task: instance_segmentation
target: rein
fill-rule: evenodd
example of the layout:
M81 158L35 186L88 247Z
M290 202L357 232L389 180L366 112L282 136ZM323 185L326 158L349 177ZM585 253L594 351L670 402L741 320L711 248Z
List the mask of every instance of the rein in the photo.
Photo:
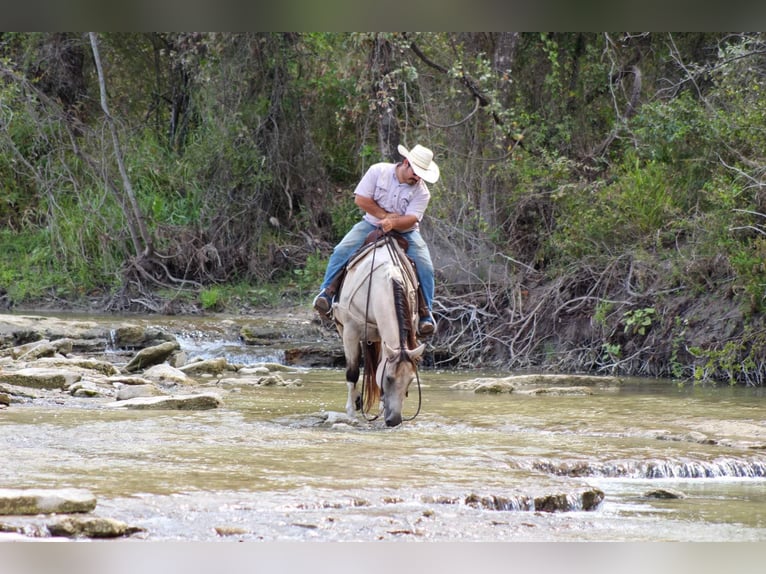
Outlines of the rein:
M364 321L364 338L367 345L371 344L368 338L368 322L370 300L372 281L372 275L375 269L374 265L377 246L374 245L372 251L372 258L369 276ZM386 231L377 241L383 240L391 259L397 266L401 267L401 263L400 259L397 255L392 244L394 240L390 234ZM415 414L408 418L402 418L402 421L410 422L417 417L421 409L422 401L422 394L419 373L416 365L414 365L416 377L418 393L418 406ZM400 333L400 347L399 345L400 356L406 356L406 347L403 338ZM362 409L362 414L367 422L372 422L376 420L380 417L380 411L373 418L368 418L366 413ZM384 377L389 361L386 357L384 363L382 376ZM361 402L364 404L364 393L365 385L361 384ZM408 355L406 359L412 362Z

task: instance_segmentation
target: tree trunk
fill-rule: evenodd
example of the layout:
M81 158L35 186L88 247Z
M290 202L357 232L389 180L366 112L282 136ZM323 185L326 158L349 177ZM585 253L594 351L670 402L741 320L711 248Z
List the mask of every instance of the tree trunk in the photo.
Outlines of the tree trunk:
M372 98L376 105L378 116L378 134L379 146L382 156L391 161L396 161L399 156L396 148L400 142L400 135L395 105L396 99L394 94L397 87L391 84L390 78L392 51L390 43L386 39L376 35L373 44L370 60L370 69L372 78Z
M131 182L126 169L115 122L108 109L106 85L98 47L98 39L96 33L90 31L89 35L93 54L97 70L99 83L101 106L112 137L115 155L123 185L123 195L114 189L118 201L122 207L131 236L138 261L145 260L153 254L152 241L145 224L144 218L135 196Z

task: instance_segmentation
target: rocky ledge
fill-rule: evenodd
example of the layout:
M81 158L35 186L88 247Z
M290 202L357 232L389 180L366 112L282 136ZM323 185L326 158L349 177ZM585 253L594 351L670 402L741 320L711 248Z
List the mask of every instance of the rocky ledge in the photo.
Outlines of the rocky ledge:
M217 408L223 404L221 392L235 387L258 386L300 386L299 368L275 363L241 364L233 363L224 358L204 359L186 356L173 332L151 325L146 326L128 321L113 324L33 316L0 315L0 409L23 403L42 401L59 404L70 399L89 399L110 408L197 410Z
M143 532L142 528L132 526L114 519L88 515L95 509L97 502L95 496L88 490L68 488L69 489L0 489L0 517L9 517L15 524L6 524L0 520L0 539L18 539L55 537L78 538L116 538L130 536ZM34 520L23 522L19 517L34 516Z

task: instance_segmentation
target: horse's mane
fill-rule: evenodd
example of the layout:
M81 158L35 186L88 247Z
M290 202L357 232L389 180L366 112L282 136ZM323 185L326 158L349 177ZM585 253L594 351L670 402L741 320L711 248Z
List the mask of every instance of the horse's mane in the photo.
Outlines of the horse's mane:
M412 328L410 303L408 297L406 296L402 282L394 278L392 282L394 297L394 304L397 316L397 320L399 328L400 344L400 349L402 350L416 347L415 333Z
M397 279L392 279L392 287L394 298L394 304L399 328L400 348L400 360L406 356L406 350L415 347L417 343L410 318L411 312L409 301L402 282ZM364 410L369 413L378 403L380 399L380 390L375 379L377 367L380 360L381 343L364 342L364 358L365 364L363 378L363 383L365 391Z

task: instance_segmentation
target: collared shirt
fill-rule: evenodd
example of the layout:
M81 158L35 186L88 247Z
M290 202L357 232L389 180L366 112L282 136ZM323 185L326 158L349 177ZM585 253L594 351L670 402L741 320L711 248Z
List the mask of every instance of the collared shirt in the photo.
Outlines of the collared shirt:
M401 164L384 163L373 164L365 174L355 189L354 194L373 199L379 206L388 212L403 215L415 215L418 222L422 220L430 199L430 193L424 181L421 179L414 185L399 182L396 173L396 167ZM373 225L379 225L380 219L365 212L364 219ZM420 224L416 223L413 227L404 231L406 232L418 229Z

